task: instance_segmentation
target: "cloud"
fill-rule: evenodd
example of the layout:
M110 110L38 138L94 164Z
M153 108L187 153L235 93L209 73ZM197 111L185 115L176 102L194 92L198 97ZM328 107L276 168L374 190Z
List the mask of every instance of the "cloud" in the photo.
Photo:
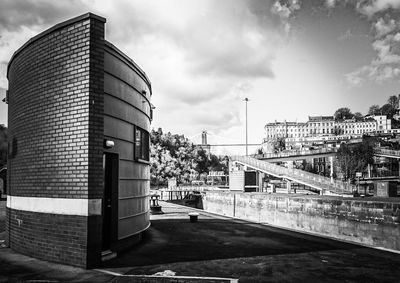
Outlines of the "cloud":
M335 7L336 5L336 0L326 0L325 2L325 6L329 9L331 9Z
M287 1L277 1L272 5L271 10L272 13L277 15L281 18L286 34L289 34L291 27L289 20L294 14L294 13L301 8L299 1L295 0L291 0Z
M0 30L19 31L22 27L43 26L50 25L58 21L65 20L78 14L84 9L88 7L84 1L76 0L63 1L41 0L1 0L0 19Z
M347 80L354 85L359 85L366 81L371 81L382 82L394 79L398 79L400 76L400 32L393 34L389 34L380 39L375 40L372 45L377 54L376 58L368 65L363 66L353 72L346 75Z
M340 41L344 41L349 39L354 36L351 30L349 29L347 29L345 33L339 36L338 39Z
M249 4L244 1L173 1L164 6L163 4L155 6L149 5L135 5L135 2L127 3L126 9L118 12L118 18L110 18L110 26L109 35L118 41L130 46L144 45L146 42L159 45L170 50L171 46L180 52L183 60L182 64L186 71L196 74L206 74L221 77L229 77L233 78L242 77L274 77L271 63L274 58L274 51L282 42L282 34L279 29L283 25L280 20L263 20L276 16L268 10L264 10L269 14L260 15L253 10L254 3ZM158 57L166 51L158 49ZM125 26L124 30L113 28L117 26ZM261 5L270 7L270 2L265 2ZM126 37L126 33L135 35L135 37ZM179 7L171 11L170 7ZM156 38L158 42L150 38Z
M64 20L90 11L107 18L106 31L106 39L113 43L144 69L152 82L153 95L152 102L157 106L153 123L155 127L162 126L172 131L189 134L208 128L216 132L228 132L242 124L243 97L252 98L253 84L261 80L274 80L274 62L276 53L287 41L291 28L291 22L300 8L300 2L296 0L280 1L248 0L210 0L194 1L180 0L158 1L118 0L114 1L92 0L84 1L74 0L70 1L32 0L24 1L6 0L1 3L0 18L0 87L7 88L7 81L5 77L6 65L12 54L31 37L48 28Z
M373 25L373 27L376 33L376 36L379 37L383 36L395 30L397 26L396 21L393 19L389 19L379 18L377 22Z
M169 121L168 126L171 130L189 132L202 127L212 127L215 132L238 125L243 121L233 118L243 106L242 97L251 91L253 80L270 80L274 78L273 64L277 50L286 42L291 20L300 6L298 1L279 2L263 1L228 1L224 0L214 1L172 1L165 2L160 1L144 3L137 1L119 1L112 5L102 6L100 1L94 1L97 10L107 17L107 38L135 60L146 72L153 83L153 101L157 108L154 123L164 124ZM242 91L238 90L237 85L244 87ZM168 115L168 119L160 120Z
M0 87L4 88L8 88L8 82L6 77L7 67L8 62L11 58L12 54L30 38L34 36L36 33L35 31L27 27L20 27L18 32L16 31L12 31L6 30L0 31L1 36L0 37Z
M290 0L292 1L287 1L286 3L283 1L277 1L273 4L271 8L271 12L278 15L283 19L287 19L290 18L295 11L300 9L300 5L298 1L296 0Z
M396 9L400 8L400 1L396 0L375 0L369 1L371 0L359 0L356 5L356 7L357 11L361 13L370 17L374 16L376 13L383 12L389 9Z
M348 82L352 85L360 85L368 81L374 81L380 83L387 81L399 79L400 77L400 26L397 21L392 17L397 14L387 12L388 9L400 9L400 1L382 1L378 0L370 2L364 1L359 1L356 6L358 12L368 16L371 23L371 28L374 39L372 43L372 47L376 53L376 57L372 60L370 64L362 66L354 71L347 74L345 76ZM380 16L383 12L387 13L383 16Z
M75 0L68 1L34 0L23 1L19 0L5 0L1 1L0 18L0 87L7 88L8 84L6 77L7 64L14 52L32 37L57 23L86 12L90 10L83 1Z

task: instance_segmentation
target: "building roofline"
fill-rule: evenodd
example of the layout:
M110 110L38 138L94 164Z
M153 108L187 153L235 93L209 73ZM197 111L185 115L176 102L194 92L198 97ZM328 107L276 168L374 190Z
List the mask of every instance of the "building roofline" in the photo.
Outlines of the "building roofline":
M113 44L106 40L105 41L105 47L107 47L113 50L114 51L125 60L130 64L134 66L137 69L147 82L150 88L150 95L152 95L152 91L151 82L146 73L128 56Z
M73 24L90 18L98 20L104 23L107 22L105 18L89 12L73 18L57 24L31 38L24 44L18 49L14 52L11 58L8 63L7 70L7 79L8 77L9 69L12 62L20 52L33 43L37 41L47 35L57 30Z

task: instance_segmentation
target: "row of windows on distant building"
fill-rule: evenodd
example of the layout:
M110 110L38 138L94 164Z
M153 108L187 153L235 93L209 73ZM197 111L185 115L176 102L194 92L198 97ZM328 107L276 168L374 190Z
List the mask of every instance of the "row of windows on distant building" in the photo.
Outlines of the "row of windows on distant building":
M265 132L265 139L288 138L304 137L333 134L340 135L357 134L359 135L374 132L378 130L391 130L391 120L384 116L372 116L362 121L356 121L355 119L351 119L340 121L335 121L333 116L310 116L308 122L275 122L266 124L264 128Z

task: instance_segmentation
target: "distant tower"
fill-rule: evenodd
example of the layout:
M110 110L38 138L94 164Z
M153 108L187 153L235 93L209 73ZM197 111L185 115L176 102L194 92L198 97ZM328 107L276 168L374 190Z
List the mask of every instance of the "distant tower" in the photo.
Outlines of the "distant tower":
M397 108L398 112L400 111L400 94L398 94L398 104ZM400 114L400 113L399 113L399 114Z
M203 131L202 134L202 145L207 145L207 131Z
M398 94L398 100L396 112L396 113L397 114L392 117L396 120L400 120L400 94Z
M200 148L204 150L207 154L208 156L210 153L210 146L207 142L207 131L203 130L205 131L202 131L202 140L201 145L199 145Z

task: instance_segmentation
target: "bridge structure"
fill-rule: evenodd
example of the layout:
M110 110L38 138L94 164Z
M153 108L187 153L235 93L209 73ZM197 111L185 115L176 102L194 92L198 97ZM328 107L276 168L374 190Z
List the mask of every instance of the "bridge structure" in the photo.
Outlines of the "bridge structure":
M374 155L377 156L385 157L390 158L398 159L400 162L400 150L393 150L381 148L374 148Z
M268 160L269 162L286 161L290 161L298 159L312 158L327 157L335 156L337 152L337 148L320 148L322 149L308 150L290 150L273 153L256 154L253 157L260 160ZM400 159L400 154L399 157Z
M315 158L319 157L334 156L337 152L337 148L331 147L333 148L323 148L312 150L290 150L273 153L256 154L254 157L261 160L269 160L270 162L277 161L293 160L293 159L305 157L311 157ZM384 157L391 158L400 159L400 150L394 150L376 147L374 149L374 155Z
M333 169L333 161L338 149L336 148L320 148L322 149L308 150L290 150L273 153L268 153L253 155L254 158L261 160L265 160L269 162L286 162L298 160L303 159L308 159L324 157L329 157L330 164L330 168ZM364 181L369 181L366 183L372 183L375 181L385 181L398 180L400 175L400 150L394 150L376 147L374 149L374 156L379 157L383 157L388 158L392 160L396 160L399 164L399 170L398 174L391 175L377 176L371 176L372 167L368 165L368 174L362 177Z
M298 183L317 191L321 194L334 195L350 196L357 190L356 186L341 181L293 168L287 168L264 160L260 160L253 157L245 156L232 156L231 161L233 166L241 167L241 169L248 170L254 170L260 173L269 175L286 181L288 192L290 192L292 183Z
M246 161L252 164L243 164L243 159L240 161L234 160L239 164L253 168L257 171L285 180L289 188L292 181L298 183L318 191L321 194L325 193L340 194L349 194L356 190L357 187L333 178L334 158L336 156L338 148L334 147L326 147L328 148L292 150L288 150L272 153L257 154L245 158L253 158ZM330 165L330 178L311 173L301 170L293 168L293 161L303 159L307 160L324 157L328 157ZM397 160L399 164L399 174L394 174L397 176L383 176L373 177L371 174L372 170L371 166L368 166L368 174L362 177L362 184L370 184L376 181L387 181L398 180L400 173L400 150L393 150L376 147L373 154L378 157L384 157ZM202 131L202 143L198 145L209 152L211 147L224 147L245 146L246 144L235 144L231 143L215 144L209 144L207 141L207 131ZM287 163L288 168L274 164L275 163L283 162ZM257 168L253 166L258 159L261 163L258 162L257 165L264 164ZM247 144L253 146L261 146L258 144ZM236 159L245 157L235 156Z

